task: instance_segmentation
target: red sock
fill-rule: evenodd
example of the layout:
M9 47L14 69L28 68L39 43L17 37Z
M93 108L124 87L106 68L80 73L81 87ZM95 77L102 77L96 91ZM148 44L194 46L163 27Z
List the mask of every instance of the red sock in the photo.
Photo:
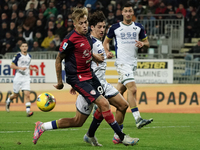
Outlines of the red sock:
M115 120L114 116L111 111L112 110L107 110L109 111L102 112L102 114L104 118L108 124L113 123Z

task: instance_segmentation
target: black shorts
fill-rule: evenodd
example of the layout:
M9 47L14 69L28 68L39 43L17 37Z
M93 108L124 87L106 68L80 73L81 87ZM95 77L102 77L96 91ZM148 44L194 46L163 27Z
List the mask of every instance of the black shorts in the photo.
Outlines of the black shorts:
M80 94L85 98L88 103L89 104L90 104L95 100L101 95L104 95L105 94L103 88L100 83L97 77L94 75L92 79L84 81L78 82L75 84L71 84L72 87Z

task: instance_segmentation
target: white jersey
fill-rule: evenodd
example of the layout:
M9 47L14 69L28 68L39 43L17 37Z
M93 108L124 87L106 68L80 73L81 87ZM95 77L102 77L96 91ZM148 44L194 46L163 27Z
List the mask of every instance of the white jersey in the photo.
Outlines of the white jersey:
M128 25L126 25L121 22L114 24L109 28L107 35L107 39L108 37L110 39L115 38L115 44L116 60L116 64L127 64L137 66L137 52L138 48L135 46L136 42L136 40L139 41L139 39L144 40L147 38L144 28L140 23L136 23L132 22L132 24Z
M21 79L25 79L23 78L28 79L30 79L30 71L29 67L31 60L31 56L30 54L24 55L20 52L16 54L13 59L12 62L13 63L17 66L20 67L26 67L27 69L23 71L24 70L16 70L15 77L13 78Z
M105 75L107 62L106 64L106 54L104 48L102 44L102 41L94 37L92 37L93 45L93 50L92 48L93 53L98 54L103 53L104 57L104 61L98 64L98 67L97 65L93 60L91 66L91 67L93 70L95 74L99 80L104 89L105 89L105 84L107 83L106 80Z
M105 98L110 98L115 96L119 93L116 88L115 88L110 84L106 81L105 74L107 62L106 64L106 54L101 41L94 37L92 37L93 45L93 53L98 54L103 53L104 57L104 61L98 64L98 67L97 65L93 60L91 66L95 74L99 80L105 92ZM88 115L92 112L93 106L93 102L92 104L88 104L88 103L85 99L80 93L77 98L76 104L77 110L83 114Z

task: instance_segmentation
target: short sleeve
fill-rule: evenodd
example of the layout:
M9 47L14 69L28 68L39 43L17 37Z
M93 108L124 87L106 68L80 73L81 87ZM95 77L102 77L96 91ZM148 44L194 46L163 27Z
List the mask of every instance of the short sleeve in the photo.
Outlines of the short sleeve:
M145 30L143 26L141 24L140 28L141 28L139 35L139 39L144 40L147 38L147 35Z
M108 30L107 34L107 38L111 39L115 36L114 31L114 27L112 25Z
M66 53L73 50L74 48L73 43L68 39L64 39L61 44L59 50L60 53Z
M17 62L18 62L20 56L21 55L17 54L13 57L12 62L13 63L17 66L18 66Z

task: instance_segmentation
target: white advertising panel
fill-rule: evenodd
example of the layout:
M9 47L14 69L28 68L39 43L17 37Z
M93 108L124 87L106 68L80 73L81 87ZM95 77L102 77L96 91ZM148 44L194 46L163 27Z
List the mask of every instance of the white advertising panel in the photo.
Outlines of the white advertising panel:
M137 69L135 73L135 79L136 83L147 84L166 84L173 83L173 60L169 59L162 59L164 60L159 59L159 60L144 59L142 60L138 60L137 67ZM55 60L50 60L44 59L46 60L39 59L35 59L31 61L31 66L34 67L38 69L38 73L33 72L35 71L30 71L31 83L56 83L57 81L55 67ZM12 83L15 74L15 70L11 69L10 66L12 60L5 59L1 59L0 62L0 83ZM118 76L116 72L116 69L113 63L113 67L107 67L107 71L109 71L109 68L114 68L114 70L110 73L114 73L109 75L118 82L117 81ZM65 82L65 78L64 63L62 63L62 78L63 82ZM107 75L106 75L107 80L112 79L107 77L109 76Z
M57 82L56 74L55 69L55 60L49 60L35 59L33 60L32 58L30 66L31 65L33 67L38 69L38 72L30 71L31 83L53 83ZM1 59L0 62L0 83L12 83L15 74L15 70L14 70L10 68L10 63L11 65L12 60L5 59Z
M135 79L136 83L147 84L166 84L173 83L173 60L171 59L160 59L156 60L152 59L145 59L143 60L138 60L137 67L137 69L135 73Z

